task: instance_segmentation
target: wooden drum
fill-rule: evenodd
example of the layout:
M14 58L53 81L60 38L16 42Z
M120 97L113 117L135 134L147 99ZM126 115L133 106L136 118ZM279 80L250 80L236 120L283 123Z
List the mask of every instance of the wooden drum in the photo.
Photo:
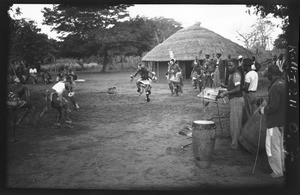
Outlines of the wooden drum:
M193 121L192 128L193 149L194 156L196 163L197 167L201 168L205 168L210 167L214 151L215 142L216 134L216 130L217 128L214 122L212 121L201 120Z

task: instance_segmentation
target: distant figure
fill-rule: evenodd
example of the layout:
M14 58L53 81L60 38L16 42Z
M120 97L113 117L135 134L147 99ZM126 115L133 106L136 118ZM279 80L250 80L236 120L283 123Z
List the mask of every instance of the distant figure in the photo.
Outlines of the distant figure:
M220 57L221 57L221 53L217 53L216 55L217 59L215 61L214 59L215 69L213 77L214 82L213 85L215 87L220 87L221 83L221 77L223 80L224 69L223 62Z
M36 84L38 77L37 73L38 75L37 68L34 66L32 66L29 70L29 79L31 80L32 84Z
M44 84L48 84L52 82L52 78L48 70L49 69L47 69L43 71L41 77L42 75L42 77Z
M59 72L56 77L56 82L63 81L64 75L64 69L61 68L59 71Z
M171 95L174 95L174 91L176 96L177 96L181 89L181 74L182 70L176 62L176 60L175 59L171 59L168 64L168 72L166 74L168 81L169 88L171 92Z
M208 87L212 88L213 84L213 74L215 70L215 65L211 59L210 60L210 56L211 55L207 54L206 53L205 58L203 62L203 68L204 72L203 70L204 80L204 88Z
M197 89L199 86L200 93L202 89L202 68L198 59L197 58L193 61L193 65L194 65L192 70L191 73L192 82L194 89Z
M260 69L261 67L261 63L260 65L256 60L255 56L252 56L253 66L252 68L251 66L251 69L256 71L257 73Z

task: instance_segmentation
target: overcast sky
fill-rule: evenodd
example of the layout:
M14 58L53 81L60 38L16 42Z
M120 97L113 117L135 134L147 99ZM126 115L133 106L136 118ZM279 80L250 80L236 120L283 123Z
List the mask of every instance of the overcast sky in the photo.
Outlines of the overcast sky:
M183 5L175 4L161 4L157 5L153 4L139 4L128 8L130 16L134 17L138 15L145 16L149 18L158 17L172 18L176 21L181 23L183 27L188 27L200 21L203 27L213 31L218 34L235 42L242 45L242 42L237 39L238 36L236 31L245 32L250 29L251 25L255 24L258 17L253 14L250 15L246 13L247 9L245 5L211 5L189 4L181 4ZM38 27L42 29L42 33L48 34L49 38L56 38L57 34L54 32L50 32L51 27L45 25L41 25L43 18L41 11L45 6L50 7L52 5L42 4L15 4L12 8L21 7L22 17L33 20L37 22ZM274 41L281 32L281 28L275 28L272 34L272 40ZM270 18L274 24L280 24L281 20L280 19Z

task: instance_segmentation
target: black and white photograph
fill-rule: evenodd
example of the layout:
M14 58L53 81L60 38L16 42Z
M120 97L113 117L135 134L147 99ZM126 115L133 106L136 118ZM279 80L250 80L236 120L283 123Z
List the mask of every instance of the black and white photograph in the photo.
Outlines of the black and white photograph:
M6 5L0 15L8 19L2 26L4 30L2 42L7 44L1 63L1 89L4 115L1 120L1 137L3 184L4 191L38 190L45 189L69 190L166 191L191 191L195 190L229 194L252 194L261 190L266 194L286 194L299 192L299 110L298 54L299 44L299 12L294 3L287 2L271 4L247 3L218 4L202 3L108 3L77 3L28 3L14 2Z

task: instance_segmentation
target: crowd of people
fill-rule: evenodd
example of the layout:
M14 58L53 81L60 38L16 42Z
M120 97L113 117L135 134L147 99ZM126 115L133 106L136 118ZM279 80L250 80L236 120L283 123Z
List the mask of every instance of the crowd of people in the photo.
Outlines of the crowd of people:
M285 72L287 69L287 63L283 54L278 57L274 56L272 64L261 74L268 77L270 84L268 91L268 99L264 100L257 97L256 93L258 85L259 77L257 72L261 68L260 64L256 62L255 57L251 58L244 58L241 55L236 58L232 58L229 54L225 60L221 59L221 53L216 53L216 59L211 59L209 54L206 54L202 62L196 57L194 61L191 76L193 87L201 92L204 88L215 88L222 87L228 89L224 92L220 93L217 97L221 98L228 97L230 106L230 126L231 148L236 150L240 148L239 137L244 126L255 111L259 109L259 113L266 115L267 134L266 137L266 151L269 161L270 166L274 172L270 176L274 178L282 177L284 174L284 144L283 139L285 118L286 102L287 97L286 90ZM63 111L67 112L66 122L71 123L70 115L71 110L67 99L63 97L63 93L67 91L69 99L75 110L80 109L75 99L74 92L75 81L77 77L73 70L63 69L57 74L56 82L52 87L46 91L47 102L58 112L55 125L60 126ZM171 59L168 63L168 69L166 75L168 82L168 86L172 95L178 96L182 92L183 82L182 70L175 59ZM22 81L26 83L27 77L23 77L20 70L13 69L14 75L14 87L9 91L13 94L17 94L20 98L24 97L21 107L25 105L28 109L32 108L30 101L28 89ZM147 81L152 79L155 73L147 69L144 64L140 64L135 74L131 75L132 79L139 74L141 78L137 80L136 84L138 93L140 94L143 81ZM30 67L28 77L34 85L36 83L38 71L36 67ZM148 83L148 88L145 90L148 102L150 101L151 85ZM45 72L45 78L49 75ZM14 138L14 131L12 135Z
M30 97L30 93L27 83L36 84L39 76L41 76L43 83L47 84L52 83L50 74L48 70L43 71L39 72L37 66L32 66L27 68L23 65L25 64L13 62L13 64L9 67L8 80L8 90L7 104L10 115L12 117L12 121L11 142L15 142L15 126L25 127L21 123L26 116L35 109L31 102ZM63 97L63 93L67 91L70 102L74 105L74 110L78 110L79 107L75 100L75 94L74 89L77 76L73 70L67 67L60 70L56 78L55 84L49 89L47 89L45 94L46 96L47 104L49 104L58 112L55 125L57 126L61 126L61 120L63 112L66 112L66 123L72 123L71 119L69 118L71 111L69 104L67 99ZM21 110L26 112L17 120L16 116L16 112ZM44 113L44 109L42 113Z
M217 59L210 59L210 55L206 53L205 58L202 62L196 57L193 63L193 68L191 74L192 83L193 87L201 92L204 88L213 88L222 87L228 89L224 92L220 93L217 97L221 98L228 97L230 106L230 125L231 149L237 150L241 148L239 140L243 128L255 111L259 110L259 113L266 115L266 121L267 129L265 146L270 166L272 170L271 178L281 178L284 174L284 145L283 139L285 119L286 101L287 96L286 91L285 73L287 69L287 64L282 53L278 58L274 56L272 65L268 66L262 76L266 76L270 82L268 89L268 96L267 100L260 98L256 95L259 79L258 72L261 66L254 57L250 58L245 58L241 55L236 58L231 58L231 55L228 55L226 60L221 60L221 53L216 54ZM168 70L166 74L171 95L178 95L182 90L183 83L182 70L175 59L171 59L168 64ZM142 80L148 78L146 68L142 75ZM141 72L138 70L134 76ZM137 83L138 91L140 90Z

